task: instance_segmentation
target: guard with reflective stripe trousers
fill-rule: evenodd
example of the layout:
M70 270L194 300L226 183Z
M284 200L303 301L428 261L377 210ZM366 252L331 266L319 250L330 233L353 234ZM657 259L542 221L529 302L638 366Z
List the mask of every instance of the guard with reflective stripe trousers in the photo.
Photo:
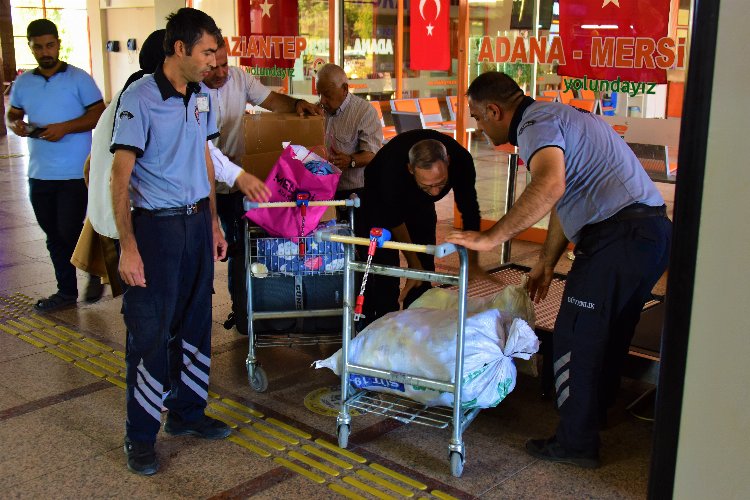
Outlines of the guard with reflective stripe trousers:
M218 135L208 89L200 83L216 64L215 54L222 35L212 18L198 10L184 7L168 17L164 42L166 58L152 75L147 75L129 86L121 95L111 147L114 157L111 182L113 205L121 247L119 274L128 287L123 296L123 314L127 330L126 351L127 414L125 444L128 468L135 473L148 476L157 472L158 462L154 447L161 420L162 405L168 409L164 430L171 435L192 435L209 439L222 439L230 434L229 426L205 415L211 354L211 302L214 261L225 256L226 243L220 231L215 206L213 165L208 150L207 141Z
M528 290L535 303L545 298L553 276L554 267L570 241L575 244L575 260L567 278L562 302L553 333L553 362L557 403L560 419L555 435L547 439L531 439L526 444L527 451L537 458L592 468L599 467L600 428L605 422L607 408L613 403L619 388L620 370L642 309L654 285L666 269L671 237L671 226L662 197L625 141L601 118L565 104L538 102L527 96L511 78L501 72L487 72L477 77L470 85L467 94L471 115L496 146L508 142L519 148L519 153L531 172L531 181L508 213L487 231L452 232L446 240L477 250L488 250L516 236L550 213L548 232L537 262L530 272Z

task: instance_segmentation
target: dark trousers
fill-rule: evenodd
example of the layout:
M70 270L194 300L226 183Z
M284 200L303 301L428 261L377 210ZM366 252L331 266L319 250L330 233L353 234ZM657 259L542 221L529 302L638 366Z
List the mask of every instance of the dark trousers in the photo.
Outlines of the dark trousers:
M556 435L559 442L569 452L590 455L597 455L599 447L599 417L615 399L619 386L621 368L640 316L641 311L656 282L666 269L671 237L671 222L666 218L657 216L625 220L597 227L592 231L584 231L582 239L575 247L575 260L567 279L562 302L555 326L553 342L553 367L560 420Z
M126 434L133 441L154 442L160 425L162 399L168 387L169 393L164 402L170 413L170 418L190 422L202 418L206 405L210 366L211 340L211 299L213 278L212 229L209 209L193 215L159 217L133 214L133 228L145 271L146 287L128 287L123 298L123 314L127 329L126 352L127 413Z
M370 275L367 282L363 310L366 318L360 322L360 328L390 312L399 310L400 278L377 275ZM437 216L433 203L414 206L408 213L405 220L405 224L413 244L435 245L436 240L436 232ZM388 249L378 248L371 263L398 267L400 263L399 251ZM362 224L355 224L355 230L359 236L369 238L370 227L379 227L377 217L373 211L376 207L367 207L368 217L361 218ZM404 301L404 308L406 308L432 286L429 282L424 282L419 286L411 290ZM431 271L435 270L434 256L422 253L416 254L424 270ZM366 249L361 247L362 255L360 260L366 260ZM363 199L363 205L367 201Z
M30 200L38 223L46 235L46 243L55 272L57 283L58 293L68 296L78 297L78 293L75 267L70 260L82 230L87 208L87 189L83 179L60 180L43 180L29 178Z
M237 276L234 266L244 266L244 222L243 218L244 212L243 204L244 194L238 191L233 193L225 194L216 194L216 199L217 213L225 235L225 239L229 247L227 254L228 274L228 289L233 302L235 299L235 293L233 290L233 276ZM244 283L238 285L244 287Z

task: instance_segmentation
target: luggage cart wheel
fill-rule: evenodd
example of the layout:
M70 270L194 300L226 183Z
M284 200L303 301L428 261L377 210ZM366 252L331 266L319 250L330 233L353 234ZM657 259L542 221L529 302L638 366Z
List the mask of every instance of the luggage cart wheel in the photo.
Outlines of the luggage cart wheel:
M257 392L265 392L268 387L268 379L264 369L260 366L256 366L252 377L249 376L249 383L252 389Z
M458 477L462 476L464 464L464 460L463 456L458 452L454 451L450 453L450 459L451 473L454 477Z
M343 449L347 448L348 444L348 439L350 430L350 426L347 424L342 424L337 427L338 439L338 443L339 447Z

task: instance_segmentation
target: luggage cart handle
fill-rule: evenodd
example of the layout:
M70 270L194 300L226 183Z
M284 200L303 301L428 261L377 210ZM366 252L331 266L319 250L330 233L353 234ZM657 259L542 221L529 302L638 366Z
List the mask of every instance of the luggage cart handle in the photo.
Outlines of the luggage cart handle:
M298 205L296 201L284 202L254 202L245 198L243 201L243 206L245 211L258 208L270 208L293 207L297 207ZM360 204L360 198L354 198L356 199L320 201L311 201L306 205L311 207L320 206L342 206L359 208Z
M438 245L423 245L390 241L385 241L381 248L385 248L429 254L441 258L451 254L457 251L456 245L449 243L445 243ZM315 236L316 241L330 241L365 246L370 246L370 238L354 237L334 234L324 231L316 231Z

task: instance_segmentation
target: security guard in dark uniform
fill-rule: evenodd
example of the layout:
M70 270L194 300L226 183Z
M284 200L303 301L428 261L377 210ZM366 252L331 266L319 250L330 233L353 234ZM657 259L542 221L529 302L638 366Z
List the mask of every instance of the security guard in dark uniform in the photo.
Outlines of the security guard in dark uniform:
M127 415L125 445L129 470L142 475L155 474L158 466L154 446L161 419L162 400L168 411L164 432L174 435L190 434L209 439L225 438L231 433L227 425L205 415L211 352L211 299L213 279L213 261L224 256L227 245L218 227L213 190L213 166L208 154L207 141L218 135L207 88L199 84L215 64L215 54L221 34L212 19L201 11L185 8L170 16L165 33L166 60L152 75L147 75L131 85L121 96L111 148L115 156L112 169L112 198L121 246L119 273L128 287L123 297L123 311L127 332Z
M553 337L555 383L560 420L556 435L548 439L528 440L526 450L538 458L593 468L599 465L599 421L619 389L620 370L643 306L656 282L666 269L671 236L671 222L667 219L664 200L628 146L605 121L591 114L563 104L537 102L526 96L511 78L500 72L487 72L475 78L467 92L471 114L495 145L508 142L519 147L520 156L530 168L533 179L509 212L486 232L451 233L447 240L478 250L486 250L512 238L551 212L547 236L538 261L530 273L529 293L536 302L545 298L556 263L570 241L574 243L576 259L567 278L565 290Z

